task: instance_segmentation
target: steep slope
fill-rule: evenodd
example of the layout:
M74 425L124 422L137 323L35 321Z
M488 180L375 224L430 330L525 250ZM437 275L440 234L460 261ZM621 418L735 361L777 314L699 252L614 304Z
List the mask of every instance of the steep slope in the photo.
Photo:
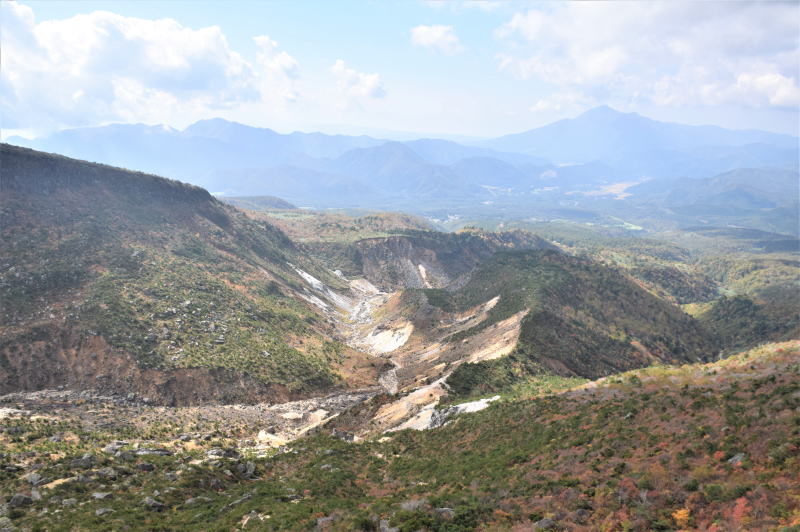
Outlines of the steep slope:
M467 283L456 291L430 290L426 293L429 302L448 311L462 311L498 295L500 300L489 312L487 319L453 339L461 339L527 310L521 325L518 345L509 357L459 367L448 382L468 382L487 391L507 385L507 377L516 373L528 374L543 371L593 378L654 363L695 361L715 352L707 334L691 317L645 290L615 270L586 259L570 256L556 250L500 252L478 267Z
M238 401L273 400L322 393L351 383L374 383L375 369L359 354L330 339L332 331L328 316L319 311L320 295L314 293L314 277L333 287L347 287L297 248L281 231L266 223L254 221L232 207L219 202L202 189L167 179L2 145L2 235L0 289L4 304L0 333L0 392L62 387L144 395L155 401L183 404L205 401Z
M553 245L533 234L524 231L488 232L466 230L456 233L420 232L374 239L363 239L353 244L353 261L360 269L360 274L377 286L386 290L414 288L435 288L454 287L463 284L477 265L503 249L556 249Z
M519 385L534 375L597 377L655 363L695 361L720 351L712 343L710 334L678 307L648 291L641 283L615 268L555 250L552 245L527 232L491 233L472 231L456 234L423 233L362 240L352 245L351 268L377 286L353 313L349 337L352 345L386 359L392 366L385 367L380 382L393 397L375 398L363 406L357 425L347 428L360 438L398 428L423 427L432 423L437 403L475 394L502 391Z
M495 401L482 411L449 417L445 426L433 430L390 433L360 444L342 441L335 426L289 445L284 452L264 458L251 446L260 425L233 416L207 442L196 434L196 420L179 412L132 412L102 403L53 408L27 399L5 421L0 492L10 502L9 521L21 529L66 529L273 530L434 530L628 530L640 532L656 530L763 531L792 530L800 524L797 428L800 386L798 342L772 345L716 363L672 368L654 367L593 382L567 390L557 389Z

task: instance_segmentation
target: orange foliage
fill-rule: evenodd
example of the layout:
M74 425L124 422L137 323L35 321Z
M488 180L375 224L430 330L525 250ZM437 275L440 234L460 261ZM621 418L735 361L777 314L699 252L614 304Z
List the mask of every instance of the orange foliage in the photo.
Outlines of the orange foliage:
M732 514L732 519L737 523L743 523L744 521L749 515L751 511L751 508L748 501L745 497L739 497L736 501Z
M671 515L675 521L677 526L681 528L685 528L688 526L690 518L690 510L687 508L682 508L674 511Z

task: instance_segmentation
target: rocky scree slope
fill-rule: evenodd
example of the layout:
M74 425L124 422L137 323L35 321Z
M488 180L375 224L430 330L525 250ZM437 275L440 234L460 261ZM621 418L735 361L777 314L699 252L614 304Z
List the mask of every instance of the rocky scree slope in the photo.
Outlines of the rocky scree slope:
M205 401L242 402L289 399L326 392L336 388L375 384L375 371L366 356L332 340L330 318L306 302L310 294L307 282L297 273L300 268L334 288L347 289L346 285L298 249L282 232L266 222L251 220L239 211L214 199L206 190L166 179L2 144L0 295L4 303L0 319L0 392L61 387L131 394L168 404L195 404Z

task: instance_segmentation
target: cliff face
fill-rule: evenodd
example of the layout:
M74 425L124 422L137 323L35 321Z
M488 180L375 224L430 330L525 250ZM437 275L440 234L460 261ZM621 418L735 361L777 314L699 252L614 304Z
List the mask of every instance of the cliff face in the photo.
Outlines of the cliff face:
M553 245L537 236L524 231L513 231L501 233L475 232L447 233L421 232L417 234L392 236L384 238L364 239L354 244L357 264L361 267L363 275L372 283L386 290L405 288L455 288L463 284L477 265L501 250L557 249Z
M351 357L366 357L329 340L333 331L326 314L307 302L310 288L295 267L316 277L335 289L345 285L302 252L276 227L253 219L220 202L203 189L149 175L3 145L0 190L0 297L5 305L0 316L0 393L57 386L139 394L167 404L191 404L206 401L241 401L274 400L318 394L347 385L348 376L341 373L341 362Z

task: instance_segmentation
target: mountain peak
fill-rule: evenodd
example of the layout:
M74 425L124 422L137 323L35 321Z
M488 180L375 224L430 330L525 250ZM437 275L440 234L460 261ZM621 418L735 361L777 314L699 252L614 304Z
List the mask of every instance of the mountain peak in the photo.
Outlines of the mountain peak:
M607 105L602 105L589 109L577 117L579 119L583 118L598 119L612 119L622 117L628 117L641 116L633 112L627 113L617 110Z
M231 121L218 117L200 120L186 127L183 131L184 135L203 136L222 139L229 137L237 132L251 132L276 133L270 129L254 127Z

